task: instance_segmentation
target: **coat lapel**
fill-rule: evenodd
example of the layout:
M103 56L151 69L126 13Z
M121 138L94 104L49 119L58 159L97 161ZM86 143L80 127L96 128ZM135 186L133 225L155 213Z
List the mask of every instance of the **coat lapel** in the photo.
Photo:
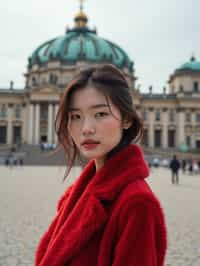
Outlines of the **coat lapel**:
M107 220L108 216L101 203L97 198L92 195L87 194L82 197L75 207L65 223L60 229L55 237L48 247L48 249L39 266L45 266L49 265L54 266L60 266L65 264L83 248L95 233L101 229L105 224Z

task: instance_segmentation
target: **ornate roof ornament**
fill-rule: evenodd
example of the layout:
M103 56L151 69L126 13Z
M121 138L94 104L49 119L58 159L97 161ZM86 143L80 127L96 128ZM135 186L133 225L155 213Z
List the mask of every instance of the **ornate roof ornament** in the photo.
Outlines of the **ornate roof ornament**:
M86 0L79 0L80 2L80 11L76 15L74 19L75 23L75 27L78 28L86 28L87 26L88 19L86 14L83 11L83 2Z

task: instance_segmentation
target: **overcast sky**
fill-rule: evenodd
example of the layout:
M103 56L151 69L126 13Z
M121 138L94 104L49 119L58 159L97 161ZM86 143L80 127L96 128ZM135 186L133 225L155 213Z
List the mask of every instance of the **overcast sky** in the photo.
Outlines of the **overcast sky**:
M135 72L138 79L137 84L141 84L142 91L148 91L148 87L152 84L154 92L161 92L164 85L165 87L170 74L182 64L189 60L192 54L196 55L197 61L200 57L200 0L195 0L128 0L85 0L84 9L89 18L89 27L97 26L98 35L115 43L123 48L134 62L135 66ZM1 64L0 75L0 88L4 88L9 87L9 81L13 79L15 88L24 88L25 81L23 75L26 71L27 59L38 46L49 39L65 34L66 25L73 26L73 19L79 8L79 0L59 0L55 1L43 0L22 0L18 1L8 0L5 1L1 0L0 31L1 36L0 49L0 60Z

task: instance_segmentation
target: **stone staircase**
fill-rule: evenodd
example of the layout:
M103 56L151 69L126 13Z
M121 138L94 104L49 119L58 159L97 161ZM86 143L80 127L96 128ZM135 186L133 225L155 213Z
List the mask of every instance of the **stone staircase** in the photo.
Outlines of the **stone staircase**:
M66 164L65 160L64 153L63 151L49 150L42 151L39 145L33 145L23 144L14 151L11 152L11 146L6 145L2 146L0 146L0 164L4 164L5 158L9 157L7 156L11 156L14 158L18 159L22 158L23 160L24 165L41 165L46 166L50 165L59 166L65 166ZM144 150L145 158L150 160L151 159L156 157L161 159L166 158L170 159L175 154L177 155L179 159L184 159L182 158L189 159L198 159L200 158L200 154L198 153L184 153L177 151L179 150L171 149L165 149L147 148L143 148ZM86 163L84 162L81 164L83 165ZM75 164L80 165L78 162Z
M9 156L18 160L22 157L24 165L55 165L59 166L66 165L63 151L60 151L56 152L56 150L41 151L40 146L33 145L29 145L25 144L20 147L19 147L14 151L11 152L10 147L4 147L4 149L1 149L0 152L1 162L3 162L3 157L4 159Z
M192 158L193 159L199 159L200 157L200 152L196 151L184 152L182 152L175 148L148 148L144 147L143 149L146 156L152 157L165 158L172 158L175 153L179 159L188 159Z

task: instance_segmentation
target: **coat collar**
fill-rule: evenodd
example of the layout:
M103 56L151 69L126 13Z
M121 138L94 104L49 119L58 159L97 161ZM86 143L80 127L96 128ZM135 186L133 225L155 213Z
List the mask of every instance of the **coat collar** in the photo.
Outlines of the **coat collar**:
M95 174L95 165L94 161L89 162L83 171L81 175L75 184L68 199L64 200L62 207L46 235L41 242L37 252L39 254L36 258L36 266L61 266L70 261L88 242L95 234L104 227L109 216L103 204L103 200L111 201L115 200L123 188L129 184L139 179L144 179L149 175L149 171L143 157L141 149L135 145L130 145L119 152L110 159L106 161L105 165ZM44 253L41 256L40 251Z
M100 199L107 200L114 200L121 190L131 182L133 182L138 179L143 179L149 176L149 170L147 165L144 159L143 154L139 146L135 145L129 145L110 159L106 161L105 165L94 175L91 181L88 186L87 190L94 195ZM93 160L88 167L94 171L95 171L95 164Z

